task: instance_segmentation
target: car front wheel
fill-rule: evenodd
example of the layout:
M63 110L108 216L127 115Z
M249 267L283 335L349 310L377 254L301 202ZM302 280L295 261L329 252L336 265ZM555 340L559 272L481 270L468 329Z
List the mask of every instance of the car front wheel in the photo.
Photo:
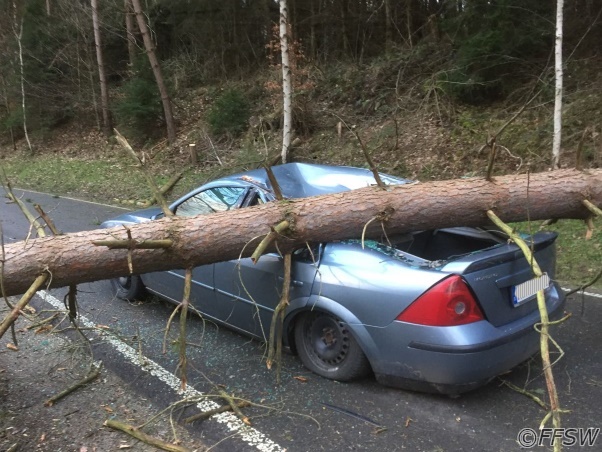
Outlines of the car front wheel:
M115 291L118 298L130 301L142 298L145 294L144 284L139 276L133 275L122 277L112 279L111 283Z
M295 324L295 343L301 361L308 369L321 376L340 381L349 381L366 376L370 371L370 365L365 355L349 330L346 324L339 319L325 312L316 311L303 314Z

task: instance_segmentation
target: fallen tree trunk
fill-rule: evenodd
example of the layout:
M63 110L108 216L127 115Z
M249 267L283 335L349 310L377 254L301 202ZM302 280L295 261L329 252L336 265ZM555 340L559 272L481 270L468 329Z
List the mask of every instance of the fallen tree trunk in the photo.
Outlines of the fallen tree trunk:
M112 249L91 244L97 240L128 239L127 231L123 227L75 233L5 245L3 276L3 291L6 296L23 293L37 276L47 270L51 275L50 286L55 287L116 277L128 274L128 253L135 274L194 266L249 256L258 242L248 244L252 239L266 234L275 225L286 219L290 224L286 237L278 238L278 247L283 252L308 241L315 242L360 237L367 222L366 238L381 235L383 226L388 234L419 230L459 226L476 226L489 224L486 212L492 209L505 222L554 218L588 218L592 213L582 204L585 198L597 206L602 206L602 169L585 172L562 170L545 173L497 177L491 182L476 178L392 186L386 190L376 187L368 187L354 191L303 199L281 201L238 210L191 218L173 217L131 226L130 233L135 241L170 239L173 245L165 249Z

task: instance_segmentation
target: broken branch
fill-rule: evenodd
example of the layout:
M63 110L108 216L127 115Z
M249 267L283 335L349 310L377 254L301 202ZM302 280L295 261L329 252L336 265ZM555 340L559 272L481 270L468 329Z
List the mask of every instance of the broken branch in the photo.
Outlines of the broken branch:
M117 129L114 129L115 135L117 140L126 151L137 161L140 166L140 168L143 173L152 192L154 198L160 205L165 216L173 216L173 212L169 208L164 197L150 173L148 172L144 162L140 159L127 140L127 139L120 134Z
M271 369L274 359L278 362L277 381L280 382L281 353L282 331L284 315L285 311L289 304L289 299L291 279L291 262L292 258L291 253L284 254L284 270L282 294L280 300L273 313L270 329L268 353L267 362L266 362L268 369Z
M17 197L13 193L11 184L9 180L3 172L2 177L2 184L7 192L8 198L16 204L27 219L31 226L35 228L39 237L45 237L46 235L44 228L39 223L23 202Z
M115 430L119 430L147 444L166 451L173 452L190 452L187 448L166 442L142 432L134 426L118 421L109 419L104 422L104 425Z
M232 410L241 421L245 424L250 426L251 422L247 416L243 414L238 405L235 401L233 397L232 397L223 390L219 390L220 397L224 399L229 405L232 409Z
M595 215L598 216L602 216L602 210L586 199L581 202Z
M98 364L92 363L90 371L86 377L63 391L56 395L48 399L44 404L45 406L50 407L54 405L57 401L63 398L73 392L79 388L96 379L99 375L102 367L102 363L100 361Z
M286 219L272 228L272 231L265 236L259 244L253 253L251 259L253 263L257 263L260 257L265 251L270 244L290 226L290 224Z
M185 280L183 298L181 305L180 316L179 352L179 359L178 368L180 369L181 383L181 388L183 391L186 387L187 382L186 367L187 362L186 349L186 324L191 290L192 278L192 267L186 268L185 276Z
M549 345L548 341L551 339L549 335L549 319L543 290L537 291L537 302L541 320L540 341L540 348L543 364L543 370L550 401L550 411L553 421L554 428L560 428L560 410L559 401L550 359ZM488 210L487 215L491 221L503 231L520 248L533 271L536 277L542 277L543 273L527 244L513 229L506 224L492 211Z
M183 420L184 423L192 423L198 421L202 421L208 419L213 416L224 412L233 410L231 405L223 405L223 406L210 410L188 417ZM250 403L247 401L241 401L236 404L237 408L242 408L250 406Z
M58 230L49 216L43 211L42 207L38 204L34 204L34 209L35 209L51 231L55 236L61 234L59 230Z
M36 293L49 278L49 273L45 272L38 276L26 292L16 304L9 314L5 317L0 325L0 339L8 329L16 320L20 314L21 310L27 305Z

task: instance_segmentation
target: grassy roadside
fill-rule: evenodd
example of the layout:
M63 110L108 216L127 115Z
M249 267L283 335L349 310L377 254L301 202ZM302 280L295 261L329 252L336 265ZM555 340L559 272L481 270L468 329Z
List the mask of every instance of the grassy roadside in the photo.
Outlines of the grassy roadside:
M71 159L47 155L41 155L34 158L11 158L0 161L0 168L3 169L14 187L22 188L59 195L73 196L92 201L109 203L119 205L135 205L150 198L151 192L142 173L127 157L117 156L94 160ZM187 192L191 188L204 182L208 176L200 171L188 171L173 192L172 197L176 197ZM178 173L178 169L167 166L154 171L156 183L160 186L168 181L173 174Z
M123 205L134 205L151 197L142 173L131 162L128 158L118 155L97 160L74 159L47 155L41 155L32 160L24 157L3 159L0 164L15 187L24 188L60 195L68 195L95 201ZM596 221L596 228L590 241L585 239L586 227L582 221L574 220L563 220L546 228L558 233L557 248L558 253L557 268L557 277L563 285L577 286L588 283L602 267L602 220ZM206 181L225 173L237 171L238 167L229 171L226 167L203 169L187 171L169 198L174 199ZM180 169L157 166L155 171L157 183L161 185ZM528 223L521 223L516 227L525 232L529 232ZM531 225L533 231L539 229L540 222L536 222ZM594 288L602 291L602 281L598 281Z
M545 230L553 231L558 233L557 246L557 277L562 284L573 287L589 283L602 268L602 220L595 221L595 227L591 239L587 240L585 237L587 229L584 222L580 220L561 220L554 224L545 227ZM516 224L515 227L522 232L537 231L542 223L538 221L531 224L525 223ZM598 280L592 288L598 291L602 290L602 280Z

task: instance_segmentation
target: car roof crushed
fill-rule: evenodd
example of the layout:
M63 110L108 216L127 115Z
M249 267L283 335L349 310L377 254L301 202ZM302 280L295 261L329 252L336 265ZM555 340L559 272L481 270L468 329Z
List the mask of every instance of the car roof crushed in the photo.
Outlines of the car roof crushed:
M272 169L281 189L283 196L287 198L298 198L343 192L375 185L376 181L370 169L347 167L340 167L303 163L289 163L283 165L273 166ZM236 180L243 180L266 190L273 191L265 169L257 169L220 179L221 181ZM393 185L406 183L409 181L399 178L382 174L383 183Z

